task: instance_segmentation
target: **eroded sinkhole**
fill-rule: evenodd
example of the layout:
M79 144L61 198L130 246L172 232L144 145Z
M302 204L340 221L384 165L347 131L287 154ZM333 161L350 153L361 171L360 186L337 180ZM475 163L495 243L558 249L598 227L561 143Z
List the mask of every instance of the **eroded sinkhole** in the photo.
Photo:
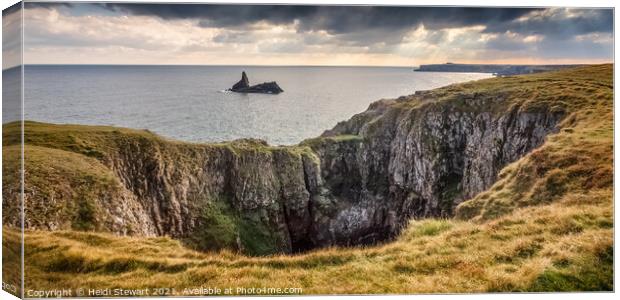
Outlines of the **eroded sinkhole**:
M56 213L29 214L38 218L27 221L28 229L94 230L122 235L175 237L190 247L203 251L234 250L251 255L268 255L278 253L299 253L322 247L369 245L390 241L414 218L451 217L456 204L490 188L502 168L543 143L546 135L554 131L563 114L544 111L530 112L512 108L493 114L451 107L448 101L412 109L383 107L388 111L370 112L370 117L358 116L330 131L330 135L309 140L297 146L272 147L263 142L249 139L219 144L189 144L163 140L150 133L118 130L91 132L88 126L69 132L54 125L44 124L29 131L41 131L42 141L27 153L41 155L49 165L35 166L39 176L56 180L63 184L56 186L26 186L28 211L36 212L46 207L51 194L71 212L60 222ZM43 141L46 131L52 131L59 145ZM60 176L53 172L67 170L60 162L71 161L71 171ZM7 222L19 227L20 219L8 216ZM28 160L25 171L33 173L32 168Z
M494 185L500 169L541 145L548 134L556 131L556 125L563 115L557 114L536 114L513 111L508 116L496 120L484 117L440 130L433 139L427 136L417 139L410 138L401 144L390 142L387 146L353 138L339 138L313 148L318 157L315 164L304 164L303 189L308 191L309 196L299 197L290 186L281 187L278 205L271 209L263 209L260 213L252 210L243 220L252 220L240 230L239 249L248 254L259 255L278 253L300 253L323 247L374 245L391 241L408 225L411 219L436 218L451 218L457 205ZM424 127L412 130L418 134ZM320 171L313 173L312 168Z

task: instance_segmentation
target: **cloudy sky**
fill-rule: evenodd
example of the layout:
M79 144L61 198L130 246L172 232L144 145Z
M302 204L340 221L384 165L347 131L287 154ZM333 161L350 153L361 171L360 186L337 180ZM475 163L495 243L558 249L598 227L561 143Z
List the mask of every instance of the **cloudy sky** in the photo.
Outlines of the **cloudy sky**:
M613 12L609 9L403 7L375 7L232 5L168 4L92 4L84 3L67 5L26 3L24 58L25 63L124 64L204 64L275 65L381 65L410 66L429 63L457 62L470 63L591 63L610 62L613 58Z

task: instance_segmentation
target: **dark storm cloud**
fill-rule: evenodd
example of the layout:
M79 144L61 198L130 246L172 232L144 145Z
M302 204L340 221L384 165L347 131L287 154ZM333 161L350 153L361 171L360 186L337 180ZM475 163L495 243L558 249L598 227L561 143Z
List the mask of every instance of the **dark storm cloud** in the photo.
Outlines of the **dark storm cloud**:
M255 23L261 21L266 21L272 24L287 24L292 22L296 19L305 17L316 13L317 7L313 6L266 5L218 5L196 4L137 4L108 3L100 5L111 10L137 15L157 16L163 19L201 19L201 26L210 27L226 27L241 26Z
M23 6L27 9L32 8L44 8L48 9L60 7L73 7L73 3L61 2L25 2Z
M526 9L518 8L514 9L496 8L461 8L417 7L378 7L322 7L323 11L313 19L301 21L302 28L321 29L336 33L345 33L369 29L378 29L393 30L408 29L423 24L428 29L439 29L472 26L513 20L536 9Z
M399 30L417 26L422 23L429 29L438 29L478 25L499 24L512 21L532 11L541 10L537 8L464 8L442 7L405 7L383 6L324 6L260 5L212 5L190 4L137 4L107 3L102 6L115 11L137 15L146 15L155 16L165 19L199 19L202 27L234 27L248 25L262 21L274 24L288 24L298 21L300 30L323 30L336 34L364 31L370 29Z

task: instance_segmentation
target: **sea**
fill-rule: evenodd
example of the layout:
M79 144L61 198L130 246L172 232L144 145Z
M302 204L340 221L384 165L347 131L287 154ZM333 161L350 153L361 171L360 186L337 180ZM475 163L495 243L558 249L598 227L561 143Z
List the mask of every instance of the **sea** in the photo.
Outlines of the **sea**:
M107 125L149 130L168 138L191 142L218 142L244 138L262 139L273 145L291 145L319 135L324 131L364 110L374 101L406 95L451 84L491 77L491 74L470 73L415 72L409 67L237 66L51 65L50 65L25 65L24 70L24 118L28 120L64 124ZM246 72L252 85L275 80L285 92L277 95L232 93L226 90L240 79L242 70ZM3 99L18 98L19 91L12 87L19 84L19 73L14 69L3 71ZM4 102L3 123L20 117L9 112L16 103Z

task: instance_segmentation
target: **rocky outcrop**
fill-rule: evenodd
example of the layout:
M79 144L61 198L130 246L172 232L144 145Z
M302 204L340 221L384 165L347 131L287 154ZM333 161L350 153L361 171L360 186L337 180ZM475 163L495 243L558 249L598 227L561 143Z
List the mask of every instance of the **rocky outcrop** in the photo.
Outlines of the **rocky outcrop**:
M432 94L404 97L398 100L384 100L371 105L369 110L325 132L321 138L305 141L319 157L324 190L330 191L327 196L319 197L321 205L313 210L313 242L316 246L336 244L343 245L372 243L394 235L412 218L439 217L451 217L455 206L490 187L497 180L497 175L502 168L542 144L547 134L553 132L565 113L560 109L540 108L536 110L528 110L516 105L498 109L509 102L498 95L473 94L454 95L449 101L435 101ZM489 108L498 108L495 112Z
M230 90L231 91L241 93L253 93L274 94L278 94L284 91L279 86L276 82L267 82L251 86L249 85L249 81L245 71L243 71L241 80L234 85Z
M240 81L233 85L234 86L230 89L234 91L237 90L245 89L249 87L250 87L249 82L249 80L245 72L244 70L242 73L242 79L241 77Z
M561 106L540 102L532 105L518 99L529 99L522 94L449 87L391 100L382 100L371 104L367 110L325 132L321 137L307 140L296 146L273 147L260 140L241 140L223 144L199 145L165 141L151 134L129 133L113 129L95 134L85 134L88 130L54 129L56 144L45 143L46 131L29 129L26 135L28 145L54 148L95 157L116 176L127 207L136 207L140 215L119 213L115 200L95 201L99 220L105 220L103 227L118 234L168 235L184 240L201 249L233 248L252 254L288 253L326 246L370 244L390 239L412 218L450 217L456 205L490 187L501 168L542 144L546 136L554 131L566 113ZM48 201L38 193L29 196L30 205ZM68 193L66 198L54 201L74 201Z
M393 118L386 120L374 120L350 131L332 131L326 134L358 134L366 137L372 129L376 134L371 142L362 144L364 147L359 152L360 167L367 169L364 173L371 174L382 173L380 177L387 186L376 186L376 180L361 180L376 187L362 186L361 190L375 190L381 193L399 191L414 192L416 198L424 199L424 205L418 205L414 212L414 216L449 216L453 206L485 189L493 182L499 169L509 162L513 161L542 143L545 136L554 130L557 123L562 117L561 113L540 112L536 113L524 112L514 109L501 115L494 115L488 112L474 113L440 105L431 104L421 110L413 110L403 116L402 112L392 114ZM385 126L389 124L392 131L376 130L373 126ZM383 162L376 166L372 166L377 161ZM382 122L388 122L388 124L377 124ZM367 164L371 169L365 168Z
M255 85L254 85L247 88L235 90L232 91L243 93L252 93L273 94L278 94L282 92L284 92L283 91L276 82L267 82Z

